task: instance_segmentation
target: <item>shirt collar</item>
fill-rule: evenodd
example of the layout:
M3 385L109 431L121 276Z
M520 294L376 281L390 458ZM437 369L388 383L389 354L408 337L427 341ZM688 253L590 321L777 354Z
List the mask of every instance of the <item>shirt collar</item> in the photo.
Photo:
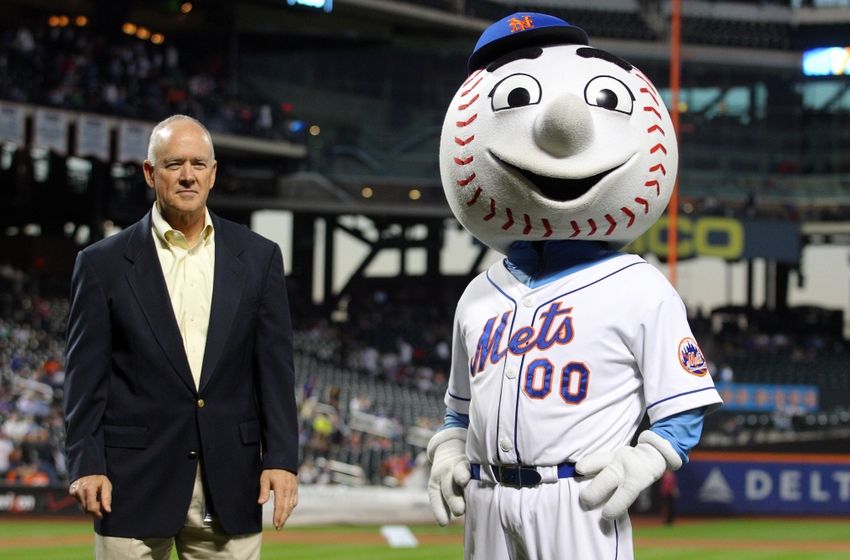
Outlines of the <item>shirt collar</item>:
M178 247L185 250L189 250L188 242L182 232L171 227L162 215L155 201L152 210L152 227L157 238L167 247ZM210 242L214 233L214 229L209 211L205 207L204 227L201 233L200 241L205 244Z
M509 247L504 264L513 275L524 284L532 288L547 284L592 265L620 254L604 242L585 240L554 240L543 242L533 242L521 241L515 242Z

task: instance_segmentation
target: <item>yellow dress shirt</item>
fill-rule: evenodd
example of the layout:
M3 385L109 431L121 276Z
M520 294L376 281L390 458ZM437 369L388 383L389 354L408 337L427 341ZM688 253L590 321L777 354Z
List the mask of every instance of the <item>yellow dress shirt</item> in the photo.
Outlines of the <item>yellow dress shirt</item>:
M181 232L172 228L162 216L155 202L152 212L152 233L176 320L183 340L184 348L197 389L199 385L210 315L213 287L215 256L214 230L208 210L205 209L205 224L198 242L194 247L189 247L188 241Z

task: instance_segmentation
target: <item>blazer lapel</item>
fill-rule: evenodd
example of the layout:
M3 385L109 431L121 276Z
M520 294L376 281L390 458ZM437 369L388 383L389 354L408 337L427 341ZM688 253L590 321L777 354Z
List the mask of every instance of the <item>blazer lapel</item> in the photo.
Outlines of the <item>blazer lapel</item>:
M223 351L227 345L228 336L241 299L245 278L245 270L239 257L243 249L235 245L226 234L226 228L216 216L211 214L215 230L215 260L213 292L208 329L200 381L200 391L204 388L215 371Z
M137 224L124 256L133 263L133 267L127 272L126 277L134 294L138 301L154 336L174 370L187 386L194 392L195 386L170 298L152 236L150 212Z

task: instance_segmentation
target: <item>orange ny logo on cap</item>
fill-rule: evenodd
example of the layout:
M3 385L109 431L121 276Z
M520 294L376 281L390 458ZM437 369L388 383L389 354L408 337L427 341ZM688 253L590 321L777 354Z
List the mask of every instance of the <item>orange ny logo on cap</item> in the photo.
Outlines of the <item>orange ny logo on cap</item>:
M532 19L530 15L526 15L520 18L516 17L512 18L508 21L510 28L511 33L525 30L533 28L534 24Z

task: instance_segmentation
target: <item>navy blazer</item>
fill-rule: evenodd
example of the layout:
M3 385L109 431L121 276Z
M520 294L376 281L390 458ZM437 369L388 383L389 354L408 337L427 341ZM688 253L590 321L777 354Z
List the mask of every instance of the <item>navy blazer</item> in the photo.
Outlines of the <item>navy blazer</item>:
M174 536L184 524L199 460L205 477L206 493L223 531L231 535L261 531L261 506L257 504L261 469L279 468L297 472L298 442L292 351L292 328L279 246L240 225L211 215L215 231L215 269L211 310L199 389L195 386L152 236L150 212L144 218L118 234L91 245L78 254L72 280L64 401L68 474L72 481L84 475L105 474L113 485L112 512L95 521L95 530L102 535L142 538Z

